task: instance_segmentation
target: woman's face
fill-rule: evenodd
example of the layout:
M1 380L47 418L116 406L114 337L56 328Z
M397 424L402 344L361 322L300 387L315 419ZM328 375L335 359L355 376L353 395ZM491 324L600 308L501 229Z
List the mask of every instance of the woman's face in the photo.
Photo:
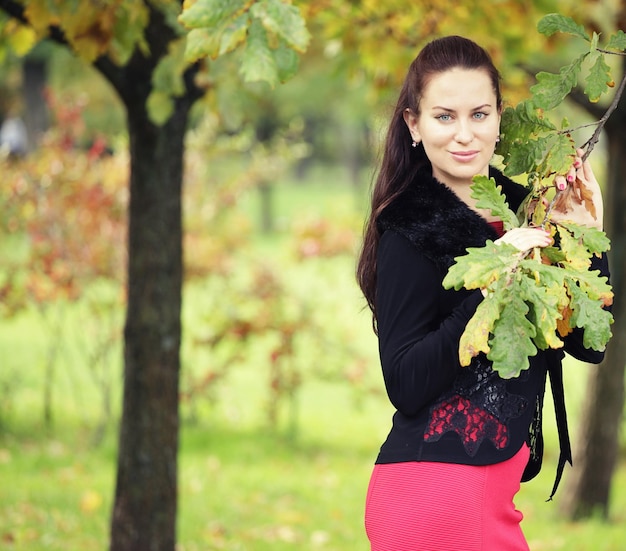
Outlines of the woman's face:
M417 142L421 141L432 166L433 176L440 181L450 186L461 184L471 184L471 178L478 174L487 175L489 163L493 155L499 131L500 118L495 91L488 73L481 69L454 68L432 76L425 87L419 106L419 115L408 109L404 113L404 118L413 138Z

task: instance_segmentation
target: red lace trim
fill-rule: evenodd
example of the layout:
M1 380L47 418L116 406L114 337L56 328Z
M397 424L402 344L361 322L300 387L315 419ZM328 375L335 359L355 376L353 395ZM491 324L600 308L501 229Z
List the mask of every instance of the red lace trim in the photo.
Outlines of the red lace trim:
M494 444L497 449L504 449L508 443L508 428L490 413L471 404L469 400L459 395L455 395L443 401L436 407L432 409L430 422L424 435L424 440L428 442L438 441L446 433L452 431L459 435L469 456L475 455L482 441L487 438Z

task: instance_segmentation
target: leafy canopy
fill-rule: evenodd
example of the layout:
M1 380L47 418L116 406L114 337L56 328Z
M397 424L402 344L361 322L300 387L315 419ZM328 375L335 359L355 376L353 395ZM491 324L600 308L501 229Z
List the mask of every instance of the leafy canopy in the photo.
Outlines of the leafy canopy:
M208 65L200 62L206 58L213 59L241 47L240 72L245 82L264 81L273 86L292 77L298 69L298 55L307 49L310 37L299 9L288 0L186 0L182 3L178 0L98 0L96 10L93 2L74 0L16 0L15 4L20 10L20 18L9 18L0 9L0 62L10 51L23 57L38 43L52 34L66 43L86 63L94 63L103 56L119 67L128 64L134 54L148 57L153 54L145 36L152 17L162 18L173 37L152 73L151 92L147 100L147 108L154 123L163 124L173 113L175 99L185 93L184 74L194 64L199 64L198 82L208 83Z
M298 8L279 0L197 0L193 2L186 1L184 10L178 20L189 30L185 53L186 62L192 62L205 57L213 59L232 51L245 42L245 53L239 70L246 81L265 81L273 86L288 79L296 73L298 66L297 52L304 52L310 40L310 36Z

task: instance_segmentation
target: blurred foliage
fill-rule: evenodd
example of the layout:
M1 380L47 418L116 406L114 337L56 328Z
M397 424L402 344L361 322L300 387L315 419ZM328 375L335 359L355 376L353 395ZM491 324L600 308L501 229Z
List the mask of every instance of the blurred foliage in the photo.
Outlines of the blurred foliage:
M299 158L306 154L307 147L288 131L274 136L271 141L257 142L252 130L230 136L218 133L219 119L207 115L188 135L185 202L185 262L187 288L203 288L201 317L188 325L192 349L207 359L201 365L185 371L183 378L183 403L193 411L202 399L215 400L218 386L230 377L234 371L252 360L268 371L266 410L269 425L275 428L280 425L281 411L289 410L287 423L292 434L297 433L298 419L296 406L300 389L312 379L352 380L356 391L359 385L357 370L366 361L343 331L328 331L318 313L319 297L300 293L282 273L303 260L329 258L353 253L357 237L350 219L330 221L325 219L295 218L288 230L292 237L291 254L285 259L264 256L257 250L258 232L242 208L242 202L255 193L265 181L280 182ZM237 167L222 173L218 166ZM309 356L309 350L317 350L314 357Z
M230 135L220 130L220 119L207 113L187 135L185 203L185 285L206 287L207 314L188 328L193 348L206 348L209 362L184 372L183 403L195 411L194 402L215 397L217 386L254 355L267 371L267 421L273 426L280 425L280 411L293 408L288 422L294 434L297 429L296 397L308 380L321 378L351 382L357 395L364 390L365 359L344 331L330 332L315 312L318 296L303 296L281 275L284 267L253 251L259 233L242 205L265 181L281 182L297 160L307 154L309 148L299 140L299 128L277 132L269 142L257 142L253 128ZM7 259L1 271L3 316L11 316L37 303L47 326L51 341L44 360L51 375L65 356L61 351L72 338L102 399L102 415L97 430L99 437L111 419L111 397L116 361L111 355L121 341L126 242L127 156L123 138L108 144L102 136L92 139L82 113L90 108L87 95L55 94L50 90L47 96L54 123L41 140L42 147L22 158L3 158L2 212L2 255ZM353 254L357 237L354 218L328 220L319 216L297 218L287 229L292 236L288 264ZM66 304L80 299L86 309L81 339L66 331ZM312 348L318 352L314 359L307 355ZM44 394L53 392L45 384Z
M121 283L125 259L126 206L127 198L126 180L127 158L124 151L112 155L103 136L84 149L81 142L84 131L82 116L84 105L66 103L50 92L48 104L56 123L42 138L41 145L35 153L21 158L6 157L2 159L3 182L0 190L3 206L0 228L4 259L1 288L3 313L10 314L30 301L42 304L66 299L75 300L80 297L84 288L99 278L111 279Z

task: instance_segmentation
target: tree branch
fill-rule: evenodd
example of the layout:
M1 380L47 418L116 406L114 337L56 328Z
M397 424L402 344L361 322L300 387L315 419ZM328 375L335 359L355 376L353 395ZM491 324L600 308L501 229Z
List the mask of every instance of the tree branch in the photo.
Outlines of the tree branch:
M145 55L140 49L136 48L127 64L123 66L119 66L106 54L99 57L93 62L94 67L110 82L125 103L130 96L139 94L145 98L149 94L151 86L151 75L161 58L165 56L170 42L176 38L176 31L168 25L163 14L148 0L144 1L150 12L150 18L144 33L149 46L149 54ZM30 22L26 16L25 7L15 0L0 0L0 9L7 15L25 25L30 26ZM196 62L185 71L184 78L185 86L188 98L193 102L204 94L203 90L195 84L194 77L200 67L200 63ZM68 48L73 49L61 27L52 24L48 29L48 38L53 41ZM137 73L143 73L145 78L137 79ZM141 86L136 86L141 81Z
M13 0L0 0L0 9L6 13L9 16L18 20L24 24L28 24L28 20L26 18L24 14L25 10L24 6Z
M24 25L30 26L30 22L25 14L25 7L19 3L13 0L0 0L0 9L6 13L10 17L14 18ZM71 47L66 38L65 34L61 28L57 26L52 25L48 27L48 38L59 44L69 47Z

